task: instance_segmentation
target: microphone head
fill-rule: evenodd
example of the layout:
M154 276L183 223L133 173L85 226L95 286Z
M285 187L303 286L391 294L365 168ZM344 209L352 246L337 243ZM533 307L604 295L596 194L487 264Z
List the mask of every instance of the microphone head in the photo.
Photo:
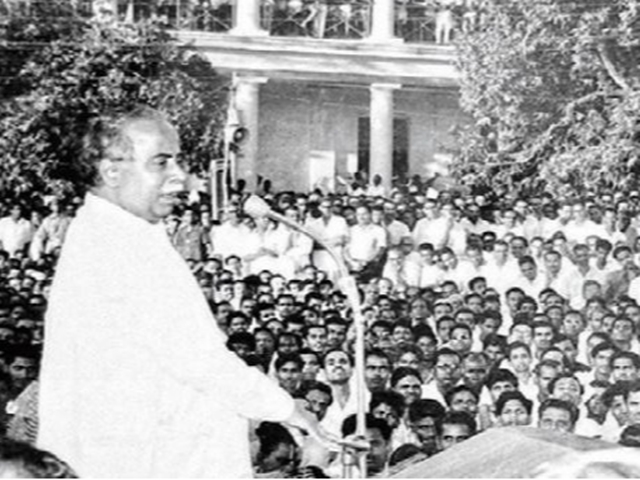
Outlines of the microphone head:
M263 199L256 195L250 195L248 199L244 202L243 208L244 212L253 217L258 218L268 216L271 211L269 206Z

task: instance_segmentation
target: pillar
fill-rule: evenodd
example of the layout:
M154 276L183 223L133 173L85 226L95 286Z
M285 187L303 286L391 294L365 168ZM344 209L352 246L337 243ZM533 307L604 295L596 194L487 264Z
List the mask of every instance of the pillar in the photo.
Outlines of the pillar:
M369 36L369 40L382 42L394 39L400 41L394 34L395 18L395 0L373 0L372 13L371 31Z
M236 0L234 18L234 25L230 32L231 34L243 36L264 35L269 34L260 27L260 16L261 2L257 0Z
M393 120L394 116L393 101L393 90L400 88L400 85L394 84L381 84L377 83L371 85L370 112L370 153L369 178L371 179L376 174L381 175L383 185L388 191L391 187L393 154Z
M256 186L257 178L257 165L259 150L259 93L260 85L267 82L267 77L236 77L235 94L235 106L238 112L241 125L248 130L248 137L242 145L238 156L236 160L236 178L242 178L247 181L247 191L254 191Z

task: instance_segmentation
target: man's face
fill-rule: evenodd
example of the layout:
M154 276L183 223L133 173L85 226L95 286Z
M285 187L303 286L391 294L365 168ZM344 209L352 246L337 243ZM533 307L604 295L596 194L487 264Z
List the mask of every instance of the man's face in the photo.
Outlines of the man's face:
M367 453L367 471L371 474L376 474L382 472L386 465L389 453L388 443L384 438L378 428L366 428L366 439L369 444L369 450Z
M614 353L614 349L608 349L606 350L602 350L597 353L593 359L593 366L595 371L604 376L607 377L610 375L611 371L610 360Z
M316 378L321 366L316 355L308 353L301 353L300 356L303 362L302 377L303 380L316 380Z
M295 393L299 385L301 378L301 370L297 363L293 362L286 362L280 369L275 372L280 386L291 394Z
M370 391L381 391L385 389L391 373L390 365L388 359L375 356L370 356L366 358L365 365L365 383Z
M328 334L327 335L327 344L328 348L340 348L344 343L346 339L347 328L345 325L335 324L330 324L327 325Z
M323 327L316 328L309 328L306 339L307 345L312 351L321 353L324 352L327 346L327 330Z
M547 349L551 346L551 342L553 337L553 328L546 326L539 326L534 329L534 342L537 348L541 351Z
M356 220L359 225L365 226L370 224L371 222L371 214L368 210L368 209L361 207L359 207L356 211Z
M498 345L488 345L482 352L489 358L492 365L499 365L501 361L505 358L506 355L502 348Z
M307 409L316 415L319 422L323 419L330 404L330 396L326 393L319 390L310 390L305 397L307 404Z
M618 395L613 397L611 407L611 412L617 422L619 426L626 425L629 420L629 412L627 403L625 400L623 395Z
M612 366L612 379L614 383L620 381L632 381L638 379L638 371L630 358L626 358L622 357L614 360Z
M544 257L545 265L548 272L555 276L560 272L562 264L562 257L554 253L547 253Z
M488 365L483 361L473 361L465 358L463 365L464 365L464 379L466 385L472 388L476 388L481 386L485 380L488 374Z
M35 359L17 356L9 366L8 370L13 382L13 386L16 391L22 391L31 381L35 380L37 373L37 363Z
M274 337L270 334L264 331L260 331L255 334L256 348L256 353L259 355L270 355L274 352L275 348L275 342Z
M475 416L478 410L478 400L470 391L462 390L454 395L451 400L450 411L463 411L468 413L473 416Z
M295 311L295 303L293 298L289 297L285 297L278 300L277 307L277 312L280 318L286 318L292 315Z
M133 214L152 223L157 223L170 214L176 205L180 203L179 194L185 191L186 174L178 163L178 156L180 152L178 133L167 122L156 120L136 120L123 127L123 134L130 141L131 155L128 159L102 160L100 166L102 180L111 193L114 203Z
M490 394L494 404L503 392L516 390L515 386L511 382L507 381L499 381L494 383L494 384L490 389Z
M398 325L394 328L392 336L395 345L400 345L407 344L413 342L413 337L412 333L410 329L400 325Z
M577 406L579 406L581 402L581 390L580 385L576 379L572 378L561 378L555 382L553 393L551 391L551 397L567 401Z
M520 265L520 269L522 274L526 279L530 281L534 281L536 279L537 273L537 268L535 264L531 262L526 262Z
M614 321L611 332L611 339L616 342L631 342L633 335L633 325L631 321L627 319L623 318L619 318Z
M353 370L348 356L345 352L339 351L332 351L324 358L324 367L327 380L329 383L342 384L347 383L351 377Z
M536 378L540 392L544 396L548 396L548 385L555 377L559 375L559 368L555 368L551 366L544 366L540 368L539 373Z
M278 353L281 354L297 353L299 349L299 345L294 336L289 334L290 335L282 335L279 340L278 347Z
M450 333L452 328L455 323L453 320L448 320L437 323L437 334L440 340L444 343L450 341Z
M452 313L452 309L450 305L445 303L440 303L434 307L434 316L435 320L437 320L442 317L445 316L449 315Z
M523 404L518 400L514 399L506 402L500 416L500 423L504 426L522 426L529 425L531 418Z
M566 409L555 408L547 408L542 414L540 418L538 427L542 429L558 431L564 433L571 433L573 430L570 413Z
M450 448L459 443L470 438L471 434L467 425L461 424L443 424L442 431L442 440L441 442L443 451Z
M402 395L405 399L406 405L409 405L415 401L420 399L422 390L422 385L419 378L412 375L406 375L397 382L394 388L394 390Z
M461 368L460 370L461 363L460 358L456 355L440 355L435 366L435 378L438 385L441 389L446 390L454 386L461 377Z
M511 248L511 252L514 258L519 259L527 253L527 247L524 241L518 238L512 240L510 244Z
M425 360L432 360L436 352L437 348L437 342L432 338L428 336L422 336L417 340L416 345L422 352Z
M629 418L628 420L629 424L640 424L640 391L633 391L628 393L627 406Z
M256 305L256 301L253 299L249 298L245 298L241 303L240 307L240 311L246 315L250 318L253 316L254 310Z
M507 301L507 305L509 308L511 312L515 313L517 310L518 305L524 296L525 295L521 292L517 291L513 291L508 294L506 299Z
M430 454L436 453L438 449L437 431L433 417L424 417L422 419L409 423L410 428L418 438L421 444L422 449L425 453Z
M247 332L249 326L245 318L241 317L231 317L228 328L228 334L230 335L234 333L243 332Z
M565 335L573 338L577 338L580 333L584 330L585 326L582 319L581 315L577 314L570 313L565 316L563 323L563 328Z
M510 343L517 341L530 345L532 340L533 336L532 330L530 326L526 324L518 324L513 327L511 332L510 339L509 338Z

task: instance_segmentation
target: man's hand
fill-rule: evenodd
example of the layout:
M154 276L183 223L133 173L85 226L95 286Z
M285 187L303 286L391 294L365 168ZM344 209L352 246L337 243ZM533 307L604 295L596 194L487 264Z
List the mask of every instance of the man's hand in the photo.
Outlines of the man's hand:
M339 443L339 439L329 434L320 427L316 415L308 411L306 406L307 404L305 400L301 399L296 399L294 412L291 416L285 423L290 426L297 428L304 434L312 437L321 444L327 448L334 448Z

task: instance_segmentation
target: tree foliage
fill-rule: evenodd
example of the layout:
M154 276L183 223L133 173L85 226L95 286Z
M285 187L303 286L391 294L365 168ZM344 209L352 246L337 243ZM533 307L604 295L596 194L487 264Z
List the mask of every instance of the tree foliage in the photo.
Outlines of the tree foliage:
M460 148L453 171L464 184L492 189L498 187L527 191L545 189L560 193L592 191L622 184L630 184L637 178L640 150L639 137L640 78L638 71L640 31L636 0L487 0L476 26L461 36L459 43L459 65L461 72L461 105L471 118L470 125L458 131Z
M82 192L72 176L74 160L77 156L81 135L90 117L106 110L128 109L135 104L146 104L162 110L177 127L180 135L183 155L194 172L205 172L211 159L219 156L227 83L217 76L209 63L191 50L181 46L160 26L153 23L121 24L103 24L89 21L79 34L51 41L46 47L30 56L19 73L21 94L4 101L0 110L0 195L5 197L32 198L47 193Z

